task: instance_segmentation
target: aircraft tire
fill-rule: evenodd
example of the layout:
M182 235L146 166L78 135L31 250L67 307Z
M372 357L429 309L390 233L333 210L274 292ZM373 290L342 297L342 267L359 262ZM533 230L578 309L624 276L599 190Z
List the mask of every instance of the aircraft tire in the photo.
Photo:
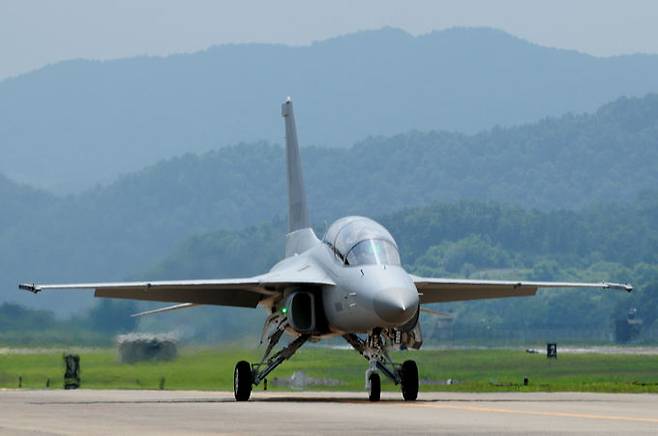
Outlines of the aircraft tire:
M400 370L401 384L401 389L403 397L405 401L414 401L417 399L419 387L419 383L418 370L416 362L412 360L407 360L402 365Z
M372 372L369 377L369 386L368 393L370 401L379 401L381 394L381 381L380 377L378 373Z
M234 376L234 396L236 401L247 401L250 397L252 386L253 375L250 362L240 361L235 365Z

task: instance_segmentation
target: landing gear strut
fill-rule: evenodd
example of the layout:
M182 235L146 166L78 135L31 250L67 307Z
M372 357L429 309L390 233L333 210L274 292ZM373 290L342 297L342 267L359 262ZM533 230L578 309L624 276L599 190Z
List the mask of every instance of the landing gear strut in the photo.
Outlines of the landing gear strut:
M369 367L366 373L366 388L367 386L370 401L379 401L381 390L381 382L379 373L383 374L393 381L397 385L401 385L401 390L404 400L409 401L414 401L417 399L419 383L417 366L414 360L407 360L401 365L394 363L388 354L385 343L381 335L377 332L373 332L365 341L354 334L347 334L343 336L348 343L365 358L369 361Z
M271 352L280 339L287 325L284 318L276 325L274 331L268 336L268 345L260 363L249 364L249 362L241 361L236 364L234 375L234 396L237 401L247 401L251 395L252 386L256 386L268 376L273 370L290 357L310 338L310 334L303 334L299 336L282 349L270 357Z

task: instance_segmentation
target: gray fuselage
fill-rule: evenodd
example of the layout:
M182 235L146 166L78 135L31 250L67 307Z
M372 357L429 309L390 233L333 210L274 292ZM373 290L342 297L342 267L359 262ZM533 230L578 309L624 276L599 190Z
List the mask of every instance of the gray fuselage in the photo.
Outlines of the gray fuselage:
M401 327L415 321L419 308L419 299L418 292L409 274L399 265L380 263L353 265L348 264L332 249L331 245L318 239L313 232L308 230L301 236L303 243L289 239L288 246L298 245L298 251L288 252L289 256L274 266L272 272L294 269L298 271L311 270L324 275L334 282L335 286L325 286L321 289L320 296L330 332L328 334L365 333L377 328ZM373 221L358 217L363 221L362 226L381 226Z

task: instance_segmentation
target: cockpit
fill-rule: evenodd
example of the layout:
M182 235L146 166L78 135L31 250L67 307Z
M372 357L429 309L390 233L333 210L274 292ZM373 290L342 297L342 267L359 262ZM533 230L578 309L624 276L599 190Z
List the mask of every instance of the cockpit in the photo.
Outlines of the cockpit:
M368 218L356 216L350 216L338 220L331 225L324 236L323 241L333 252L336 257L346 265L353 266L373 264L392 265L401 265L400 257L397 246L392 236L383 226Z

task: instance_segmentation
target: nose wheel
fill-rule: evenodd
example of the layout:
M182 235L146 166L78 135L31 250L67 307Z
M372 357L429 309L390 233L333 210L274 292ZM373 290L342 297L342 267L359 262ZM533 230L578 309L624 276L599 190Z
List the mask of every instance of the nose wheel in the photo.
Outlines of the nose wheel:
M381 380L379 374L374 372L369 375L368 380L368 396L370 401L379 401L381 394Z

